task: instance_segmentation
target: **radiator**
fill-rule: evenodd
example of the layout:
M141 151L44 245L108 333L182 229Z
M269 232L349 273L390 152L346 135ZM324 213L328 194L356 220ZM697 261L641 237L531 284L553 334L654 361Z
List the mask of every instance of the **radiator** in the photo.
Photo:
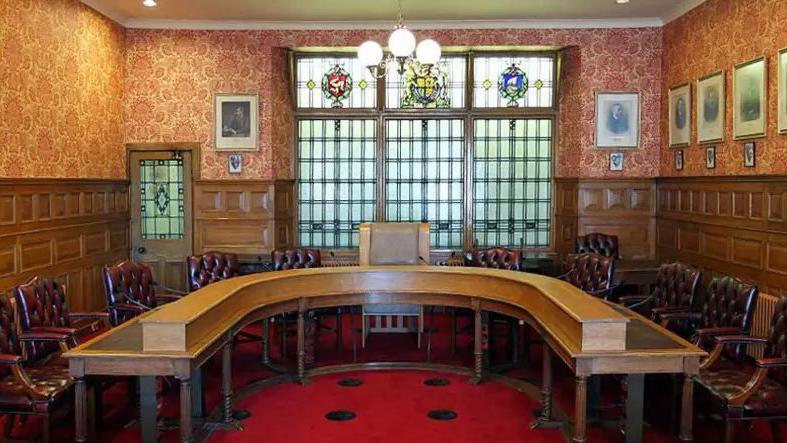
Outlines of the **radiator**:
M771 320L775 310L775 307L779 299L778 297L768 294L760 293L757 302L752 325L751 335L757 337L768 337L771 326ZM764 345L748 345L747 354L755 359L763 357Z

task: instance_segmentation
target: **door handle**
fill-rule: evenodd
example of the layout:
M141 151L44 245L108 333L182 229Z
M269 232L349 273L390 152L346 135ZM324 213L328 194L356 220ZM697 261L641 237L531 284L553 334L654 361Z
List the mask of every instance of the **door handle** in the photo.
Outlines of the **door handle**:
M137 252L141 254L145 254L146 252L146 248L142 246L141 246L137 248Z

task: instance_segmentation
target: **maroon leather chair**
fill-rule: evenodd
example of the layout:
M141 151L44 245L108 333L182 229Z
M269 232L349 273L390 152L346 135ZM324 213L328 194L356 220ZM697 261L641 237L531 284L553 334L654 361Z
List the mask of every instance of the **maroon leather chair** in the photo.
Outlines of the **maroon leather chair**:
M618 301L625 306L633 309L657 322L660 314L671 312L684 312L692 308L702 274L699 270L686 264L676 262L660 265L656 280L650 295L637 295L620 297Z
M591 253L583 253L579 254L568 254L564 262L564 267L565 273L558 277L593 296L605 298L609 297L614 289L613 284L615 258L611 256L603 256L599 254Z
M585 253L592 253L615 258L616 259L620 259L619 250L619 244L617 236L598 233L590 233L583 236L578 236L576 242L576 253L582 254Z
M700 306L700 310L696 312L671 312L658 314L663 327L670 329L689 339L697 345L707 350L713 349L714 343L714 337L721 335L740 335L749 333L758 297L758 287L746 284L732 277L726 276L714 278L709 285L707 295ZM744 356L744 346L731 346L726 350L727 358L740 361Z
M108 326L109 313L103 312L70 312L68 306L65 286L55 279L36 276L27 283L15 287L13 291L20 316L19 323L21 332L53 332L67 335L73 345L77 344L81 337L99 330L103 324ZM25 350L29 358L37 359L42 350L35 346L27 346ZM44 343L40 345L46 347L45 354L51 353L53 345Z
M0 297L0 414L6 415L5 436L11 433L15 416L37 415L43 417L42 433L44 442L48 443L50 439L49 432L51 415L69 404L73 399L72 387L74 383L67 366L54 363L55 352L68 349L69 336L65 333L42 331L18 333L19 327L17 323L19 314L15 305L15 301L3 293ZM23 345L29 345L42 351L34 355L23 358ZM49 353L42 352L46 349L54 349ZM53 343L53 347L42 346Z
M272 261L275 271L294 269L313 268L317 268L322 267L320 251L316 249L298 248L292 249L277 249L272 252Z
M199 255L187 257L188 281L189 293L215 282L228 279L239 275L240 266L237 254L212 251Z
M475 249L468 253L465 258L465 265L471 267L479 267L519 271L521 267L522 259L521 250L515 250L499 247L493 247L495 248Z
M782 441L778 422L787 419L787 297L782 297L777 303L771 322L770 334L767 338L753 337L746 335L719 335L714 338L715 345L709 357L702 365L697 381L702 393L711 400L711 407L722 412L725 419L725 442L731 443L735 440L734 433L734 424L741 421L770 420L774 443ZM764 345L763 358L756 360L754 371L742 369L738 364L724 358L725 349L735 346L752 345Z
M182 292L161 286L154 281L151 269L147 264L130 261L124 261L116 265L103 267L103 273L106 299L111 325L116 326L140 314L161 304L177 300L184 295ZM157 292L157 288L161 289L161 292Z

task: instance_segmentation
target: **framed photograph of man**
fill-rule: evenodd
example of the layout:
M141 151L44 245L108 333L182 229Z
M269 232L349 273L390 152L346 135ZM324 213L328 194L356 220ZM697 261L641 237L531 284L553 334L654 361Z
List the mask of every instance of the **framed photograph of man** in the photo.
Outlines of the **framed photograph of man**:
M690 143L691 121L691 92L689 83L669 89L669 143L670 147L686 146Z
M778 63L778 129L779 133L787 133L787 48L780 50L777 57Z
M602 148L635 148L639 146L640 116L639 93L619 92L597 92L596 97L596 146Z
M624 152L611 152L610 154L610 158L609 171L623 171L624 165Z
M259 123L259 101L258 94L215 94L215 149L219 151L223 150L242 151L258 151Z
M697 140L701 144L722 142L724 140L725 124L725 111L726 107L725 98L725 75L724 71L718 72L697 80Z
M677 149L679 150L675 150L675 169L678 171L682 171L684 168L684 151L681 149Z
M714 169L716 166L716 147L714 146L710 146L706 147L706 168L709 169Z
M735 139L745 139L765 136L766 132L767 118L767 59L762 57L735 66L733 77L733 129Z
M743 148L743 153L744 167L754 167L756 162L756 147L755 142L752 141L744 143Z

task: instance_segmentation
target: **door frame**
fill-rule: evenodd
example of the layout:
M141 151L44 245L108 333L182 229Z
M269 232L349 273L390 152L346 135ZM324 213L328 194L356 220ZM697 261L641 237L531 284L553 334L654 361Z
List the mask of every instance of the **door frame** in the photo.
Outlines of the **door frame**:
M131 154L134 152L149 152L166 151L189 152L191 155L191 181L189 185L191 188L191 224L192 228L191 249L193 254L196 237L194 230L195 226L195 190L196 182L200 179L201 151L201 144L198 142L183 142L161 143L151 142L149 143L134 143L126 144L126 175L129 182L128 196L130 203L132 190L131 175ZM129 224L129 257L131 257L133 244L133 240L131 237L132 228ZM131 216L128 223L132 223Z

